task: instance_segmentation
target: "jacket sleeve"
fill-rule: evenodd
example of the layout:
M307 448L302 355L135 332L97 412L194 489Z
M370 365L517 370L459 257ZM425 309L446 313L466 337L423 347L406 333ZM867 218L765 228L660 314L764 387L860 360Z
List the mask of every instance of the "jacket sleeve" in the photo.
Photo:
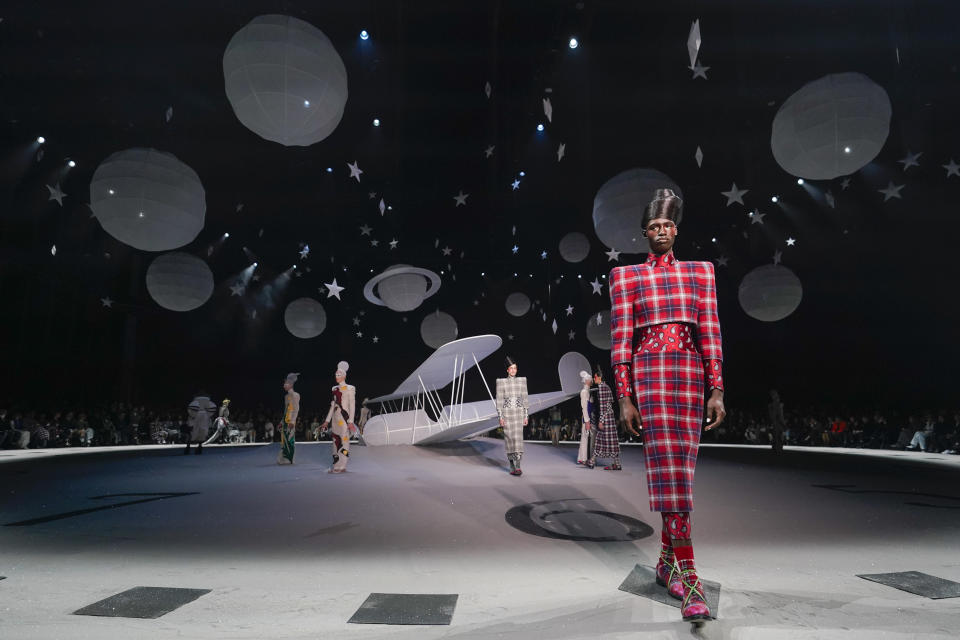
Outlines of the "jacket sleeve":
M502 408L504 393L504 379L498 378L496 381L496 391L495 402L497 414L499 419L503 420L502 412Z
M330 408L326 417L324 422L330 423L333 418L336 406L335 404L335 400L331 400Z
M722 342L720 326L718 315L714 269L713 264L708 262L703 262L704 273L697 276L703 279L703 284L698 301L696 338L699 350L702 355L705 378L709 389L723 389L722 362Z
M632 294L627 289L627 276L625 267L617 267L611 270L609 277L610 285L609 289L611 302L611 363L614 374L618 397L633 397L632 380L632 362L634 318Z
M521 402L523 410L523 414L525 419L529 417L529 403L528 396L527 383L526 378L523 377L521 385Z
M582 422L586 423L590 422L590 418L588 409L589 397L589 390L583 387L580 392L580 401L582 412Z
M345 395L345 404L349 406L343 407L347 414L347 420L348 424L354 423L355 411L355 398L356 394L355 387L351 385L347 385L347 392Z

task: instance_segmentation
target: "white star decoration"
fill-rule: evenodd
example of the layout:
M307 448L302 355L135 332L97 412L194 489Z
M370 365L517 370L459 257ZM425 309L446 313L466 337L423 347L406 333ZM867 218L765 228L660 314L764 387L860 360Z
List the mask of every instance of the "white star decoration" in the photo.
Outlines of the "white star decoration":
M244 292L245 288L242 282L238 282L231 286L230 285L231 296L242 296Z
M512 252L513 254L517 254L519 249L520 248L516 245L515 244L512 248Z
M102 306L106 308L112 308L113 302L114 302L111 298L107 297L105 297L100 299Z
M835 198L831 191L827 191L824 195L826 201L828 205L832 208L836 208L836 203Z
M590 283L593 289L592 292L593 294L602 295L602 285L595 276L595 280Z
M368 199L374 199L376 198L377 192L368 192Z
M52 200L56 200L61 207L63 206L63 199L67 195L60 189L60 184L59 182L54 186L47 185L47 189L49 190L49 196L48 201Z
M845 190L850 186L851 180L849 177L845 177L841 182L842 191L843 190Z
M334 297L341 301L340 294L345 288L338 285L336 278L335 277L331 283L324 283L324 288L325 286L328 292L327 298Z
M695 78L700 77L706 80L708 79L706 73L711 67L706 66L702 66L699 61L692 67L693 74L692 79L697 79Z
M442 254L445 256L450 256L452 252L452 250L449 246L445 246L442 250Z
M299 252L301 260L306 259L309 255L310 250L309 245L304 245L304 246Z
M547 251L543 250L541 254L541 259L546 259L548 255Z
M399 241L394 238L389 242L391 250L396 249Z
M619 256L621 252L617 251L617 250L613 248L604 253L608 256L608 261L619 261Z
M356 333L356 337L361 338L363 337L363 333L361 331L357 331Z
M565 154L565 143L560 143L557 151L558 161L558 162L562 160Z
M743 198L744 195L750 191L747 189L738 189L736 183L734 182L730 190L726 192L721 192L721 194L727 198L726 206L729 206L735 202L744 205Z
M366 236L370 236L372 229L372 228L366 225L364 225L360 227L360 229L361 235Z
M359 326L360 324L360 318L356 316L352 319L353 325L354 326Z
M350 178L355 178L359 184L360 180L360 175L364 172L359 168L357 160L352 163L348 163L348 167L350 168Z
M947 172L947 177L954 176L960 177L960 164L958 164L951 158L948 164L942 166Z
M513 190L518 190L520 182L520 180L519 179L515 179L511 184Z
M572 305L568 305L568 306L565 310L567 316L571 316L573 314L574 308Z
M458 195L453 197L456 203L455 206L458 207L466 204L466 200L469 196L469 194L464 194L462 190L460 190Z
M379 337L377 336L373 336L372 341L375 345L376 344L379 342Z
M891 181L890 181L887 188L877 190L884 195L884 203L892 198L902 199L900 192L904 187L906 185L896 185Z
M729 259L729 258L725 256L721 256L716 259L716 260L719 266L721 266L726 267L728 263Z
M786 241L787 246L794 246L796 242L796 241L793 237L789 238Z
M760 213L758 210L755 210L749 214L751 220L751 224L764 224L763 219L767 214Z
M573 341L575 337L575 332L572 330L571 329L568 333L568 340Z
M486 158L490 158L492 156L495 149L495 145L490 145L484 150L485 156Z
M904 165L903 170L904 172L912 166L919 166L918 160L923 152L919 152L915 154L908 151L907 156L903 159L897 161Z
M372 247L376 247L379 245L379 241L375 239L374 239L370 241L370 243Z

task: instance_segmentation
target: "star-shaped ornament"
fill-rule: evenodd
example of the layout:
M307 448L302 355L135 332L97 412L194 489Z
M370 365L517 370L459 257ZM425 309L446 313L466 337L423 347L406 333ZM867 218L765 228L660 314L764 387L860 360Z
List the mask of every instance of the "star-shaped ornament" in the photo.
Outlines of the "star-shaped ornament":
M377 195L377 192L368 192L368 199L375 199Z
M399 241L394 238L389 243L391 250L397 249L398 242Z
M114 302L111 298L107 297L105 297L100 299L102 306L103 307L108 308L112 308L113 302Z
M705 79L703 80L708 80L706 73L711 67L701 65L699 61L695 63L692 69L693 73L692 79L695 79L699 77Z
M261 280L261 276L258 274L254 274L251 279L255 282L259 282Z
M340 294L345 288L338 285L336 278L335 277L331 283L324 283L324 287L326 287L327 291L327 298L334 297L341 301Z
M493 154L495 149L495 145L490 145L484 150L485 156L486 158L490 158Z
M445 246L442 250L442 254L445 256L450 256L452 252L452 250L449 246Z
M63 206L63 198L67 196L61 189L58 181L55 186L46 185L49 192L49 196L48 201L52 200L56 200L61 207Z
M377 336L373 336L372 341L375 345L376 344L379 342L379 337Z
M593 294L602 295L602 285L595 276L595 280L590 283L593 289L592 292Z
M565 310L567 316L571 316L573 314L574 308L572 305L568 305L568 306Z
M245 288L242 282L238 282L231 286L230 285L231 296L242 296L244 292Z
M464 194L462 190L460 190L458 195L453 197L455 201L455 207L465 206L466 200L469 196L469 194Z
M371 246L374 247L378 247L379 243L379 241L375 239L374 239L370 241Z
M543 250L540 255L541 257L541 259L546 259L548 255L547 251Z
M552 123L552 114L553 110L552 105L550 98L544 98L542 101L544 114L548 121Z
M241 202L236 205L235 211L238 213L242 212L242 211L244 207L244 203Z
M786 241L787 246L795 246L796 241L793 237L789 238Z
M610 249L610 250L604 253L608 256L608 261L619 261L619 256L621 252L620 252L613 248Z
M301 260L306 259L309 255L310 250L309 245L304 245L300 252L299 252Z
M362 236L370 236L371 232L372 232L372 228L366 225L364 225L359 228Z
M912 166L919 166L918 160L923 152L919 152L915 154L908 151L907 156L903 159L897 161L903 165L903 171L905 171Z
M726 267L728 264L729 258L725 256L721 256L716 259L716 260L719 266L721 266Z
M942 166L947 172L946 176L949 178L951 176L956 176L960 177L960 164L958 164L951 158L948 164Z
M518 190L520 182L520 180L519 179L515 179L511 184L513 190Z
M350 178L355 178L359 184L360 180L360 175L364 172L359 168L357 160L352 163L348 163L348 167L350 168Z
M568 339L569 341L573 341L575 337L575 332L572 330L571 329L568 333Z
M352 319L353 325L354 326L359 326L360 324L360 318L356 316Z
M509 333L507 337L509 341L515 340L514 339L514 335Z
M836 202L835 197L829 189L824 195L826 201L828 205L832 208L836 208Z
M511 250L513 254L517 254L519 249L520 248L516 245L514 245Z
M761 213L756 209L749 214L751 220L751 224L764 224L763 219L767 214Z
M730 206L735 202L744 205L743 196L750 191L747 189L738 189L736 183L734 182L730 190L726 192L721 192L721 194L727 198L726 206Z
M562 160L565 154L565 143L560 143L557 151L558 161L558 162Z
M361 338L363 337L363 333L361 331L357 331L356 333L356 337Z
M905 185L896 185L891 181L890 181L887 188L877 190L884 195L884 202L885 202L893 198L903 199L899 192L904 188Z

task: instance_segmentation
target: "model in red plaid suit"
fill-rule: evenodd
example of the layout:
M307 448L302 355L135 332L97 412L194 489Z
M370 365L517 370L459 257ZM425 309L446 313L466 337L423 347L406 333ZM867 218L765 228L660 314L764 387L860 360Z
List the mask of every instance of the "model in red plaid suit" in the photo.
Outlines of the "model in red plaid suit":
M710 262L679 262L672 252L684 203L671 189L660 189L645 210L643 223L652 250L644 264L613 268L610 275L612 359L622 420L634 435L642 424L650 508L663 514L662 549L656 569L657 581L682 602L681 610L684 620L703 620L711 618L696 571L692 546L690 513L693 509L693 479L703 418L704 386L711 390L707 404L708 430L718 425L726 414L723 402L722 355L713 266Z

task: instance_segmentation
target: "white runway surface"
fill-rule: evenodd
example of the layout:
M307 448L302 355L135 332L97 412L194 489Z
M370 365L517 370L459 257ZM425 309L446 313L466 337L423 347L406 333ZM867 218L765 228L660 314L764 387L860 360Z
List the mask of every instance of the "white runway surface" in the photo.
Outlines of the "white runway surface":
M932 600L861 579L855 574L918 571L960 582L960 458L926 454L790 449L778 460L768 450L748 447L703 447L697 474L694 544L701 576L722 583L719 619L697 628L680 620L679 610L617 590L636 563L653 565L659 550L659 516L649 511L640 448L626 450L623 473L587 469L574 465L575 448L528 443L522 478L508 476L501 441L481 439L432 448L354 446L348 474L329 475L329 443L298 445L295 467L276 466L277 445L205 448L204 456L182 456L179 447L87 450L82 455L0 451L0 525L0 539L0 639L96 639L433 638L486 639L663 638L800 639L955 638L960 620L960 598ZM390 626L346 623L371 592L460 594L451 626ZM200 588L213 591L155 620L75 616L77 609L135 586ZM510 526L505 515L513 508L537 501L545 518L537 526L578 532L580 540L545 537ZM600 542L588 538L628 532L619 522L591 510L633 517L653 527L653 535L635 540ZM159 499L67 516L71 512L153 498Z

